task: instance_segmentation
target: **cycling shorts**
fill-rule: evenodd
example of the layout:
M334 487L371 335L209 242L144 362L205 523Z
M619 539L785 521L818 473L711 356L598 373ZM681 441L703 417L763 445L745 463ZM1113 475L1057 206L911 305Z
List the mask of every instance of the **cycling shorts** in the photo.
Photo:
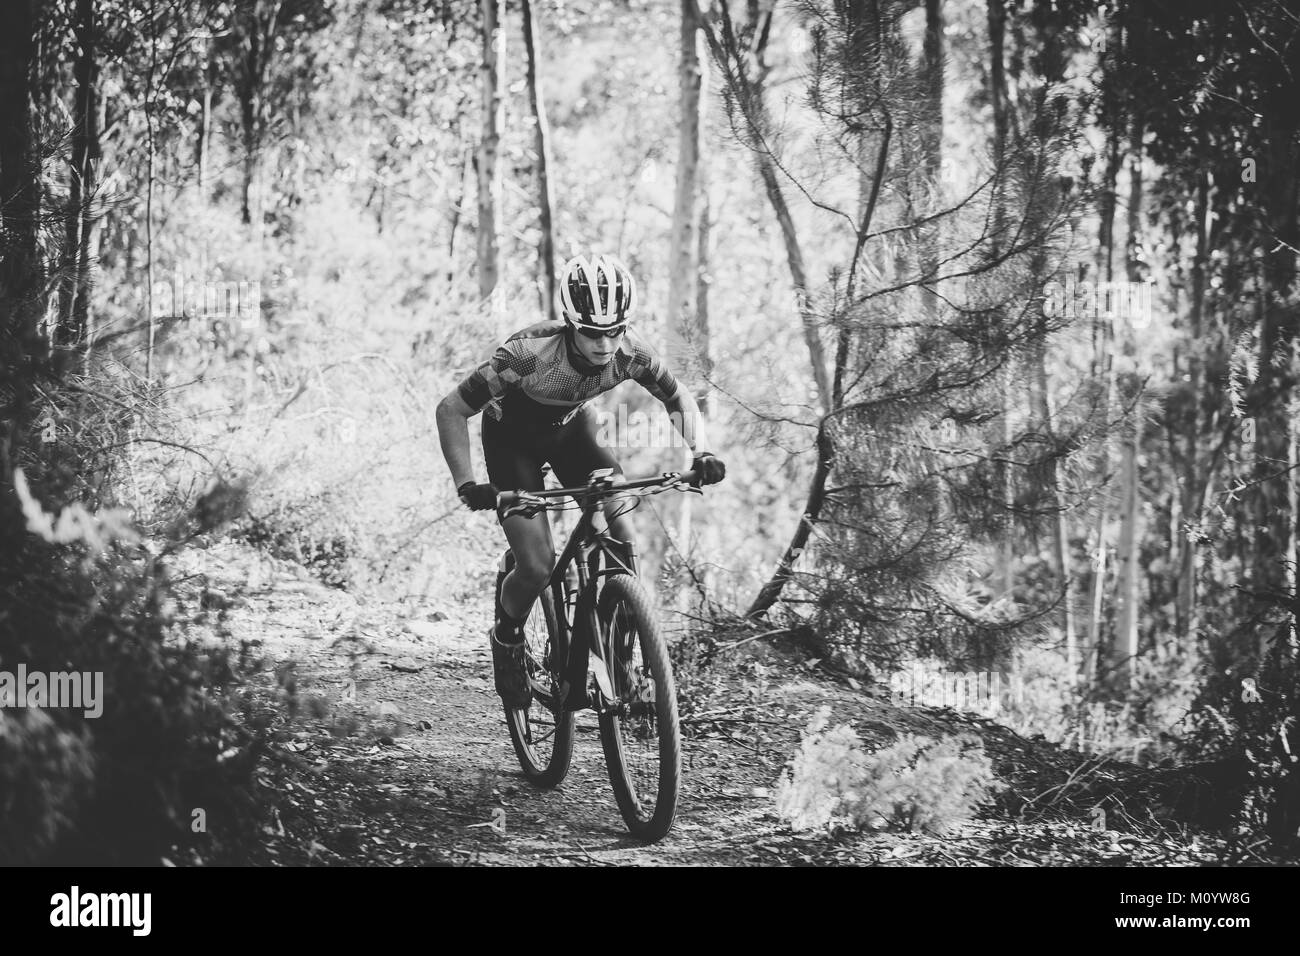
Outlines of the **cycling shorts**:
M597 442L598 415L587 405L565 424L520 428L486 415L482 416L482 441L489 481L500 491L538 491L544 488L543 464L550 464L563 487L583 486L594 469L612 468L616 474L622 474L621 468L609 449Z

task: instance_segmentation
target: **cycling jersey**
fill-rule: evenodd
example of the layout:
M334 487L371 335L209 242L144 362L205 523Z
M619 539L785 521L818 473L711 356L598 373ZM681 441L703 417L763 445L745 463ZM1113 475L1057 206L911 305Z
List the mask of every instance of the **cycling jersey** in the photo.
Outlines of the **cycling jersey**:
M609 362L602 366L591 366L570 346L563 322L544 321L515 332L497 349L492 358L475 369L459 385L459 394L475 412L486 409L486 416L511 425L561 425L568 422L591 399L630 379L639 383L660 401L668 401L677 395L678 383L656 354L629 329Z

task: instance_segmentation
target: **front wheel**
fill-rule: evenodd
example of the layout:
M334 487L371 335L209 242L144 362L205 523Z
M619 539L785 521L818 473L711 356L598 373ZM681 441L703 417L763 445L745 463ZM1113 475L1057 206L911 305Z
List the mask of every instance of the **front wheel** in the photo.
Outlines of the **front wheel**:
M681 770L680 741L675 685L666 647L644 590L631 575L615 575L607 577L596 607L600 634L618 703L614 711L600 717L600 732L609 774L620 813L633 836L646 841L661 840L672 828L679 794Z

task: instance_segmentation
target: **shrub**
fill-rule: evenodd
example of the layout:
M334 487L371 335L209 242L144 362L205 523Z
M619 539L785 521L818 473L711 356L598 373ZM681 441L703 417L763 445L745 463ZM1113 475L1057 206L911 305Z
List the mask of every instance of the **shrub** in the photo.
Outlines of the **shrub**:
M58 707L26 708L0 713L0 864L143 865L171 862L236 862L247 857L257 809L249 777L258 751L251 736L231 718L221 693L234 674L224 650L198 647L173 628L166 609L171 603L165 555L188 540L221 525L243 501L239 489L220 485L158 524L159 536L146 540L114 505L111 459L68 441L23 447L21 467L0 476L0 669L102 674L101 714L89 718L83 710ZM69 462L84 460L83 475L102 476L98 486L77 478ZM195 833L190 825L196 810L203 809L207 830ZM61 499L75 502L61 509L47 503Z
M1136 763L1148 762L1168 756L1169 744L1189 709L1198 684L1192 659L1187 655L1171 655L1163 659L1139 658L1133 687L1117 697L1111 689L1075 680L1063 655L1055 648L1031 647L1020 653L1017 691L996 718L1025 737L1040 735L1048 741L1087 752Z
M828 728L830 708L822 707L810 721L799 749L777 787L777 813L798 831L842 826L853 829L889 828L940 834L972 816L977 806L988 801L997 787L989 760L978 741L964 736L935 741L922 736L903 735L894 743L873 753L864 752L861 741L848 724Z
M1228 782L1241 786L1242 798L1234 813L1239 829L1245 833L1265 832L1276 848L1293 852L1300 843L1300 692L1300 663L1290 649L1288 627L1282 625L1254 675L1228 668L1215 668L1186 722L1190 728L1183 743L1187 758L1240 769L1241 779Z
M55 846L60 837L71 827L89 791L93 775L93 760L87 732L76 733L60 728L49 715L40 709L9 711L0 708L0 862L12 865L28 865L40 862Z

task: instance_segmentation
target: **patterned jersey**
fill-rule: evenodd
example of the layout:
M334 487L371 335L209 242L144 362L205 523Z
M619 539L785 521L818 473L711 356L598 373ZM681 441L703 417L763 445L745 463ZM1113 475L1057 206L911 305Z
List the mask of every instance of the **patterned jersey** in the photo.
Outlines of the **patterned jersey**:
M475 369L459 386L459 394L475 412L485 408L494 419L513 424L558 424L569 421L586 402L629 379L638 382L660 401L669 401L677 394L678 384L656 354L630 330L623 336L617 349L607 365L587 371L580 370L584 363L580 355L571 354L563 322L543 321L514 333L497 349L492 358Z

